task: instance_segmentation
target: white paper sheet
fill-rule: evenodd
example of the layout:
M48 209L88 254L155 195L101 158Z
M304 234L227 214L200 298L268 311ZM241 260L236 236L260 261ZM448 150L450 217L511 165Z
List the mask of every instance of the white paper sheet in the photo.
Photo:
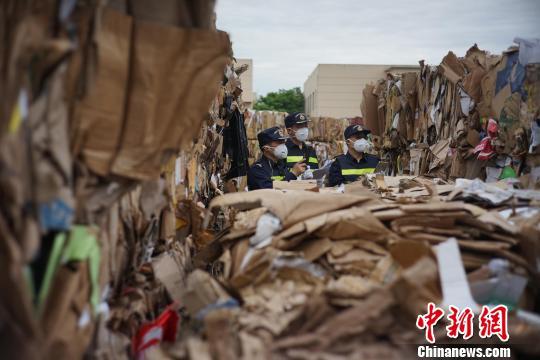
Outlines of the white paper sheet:
M449 240L436 246L436 253L439 269L439 273L443 295L443 306L447 308L451 305L455 306L459 309L462 310L468 307L474 312L478 312L479 308L472 296L461 258L457 240L451 237Z

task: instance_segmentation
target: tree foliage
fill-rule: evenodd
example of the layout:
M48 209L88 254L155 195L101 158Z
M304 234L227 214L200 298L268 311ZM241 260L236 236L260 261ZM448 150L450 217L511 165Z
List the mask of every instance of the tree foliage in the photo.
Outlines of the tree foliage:
M264 96L260 96L255 104L254 109L257 110L268 110L292 113L295 112L304 112L304 96L299 86L288 90L281 89L277 92L271 92Z

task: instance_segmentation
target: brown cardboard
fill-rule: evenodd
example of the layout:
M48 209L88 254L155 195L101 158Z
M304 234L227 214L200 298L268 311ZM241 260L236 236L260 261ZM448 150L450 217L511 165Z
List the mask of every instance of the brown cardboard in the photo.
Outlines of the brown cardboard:
M503 110L506 100L511 97L511 89L510 84L507 84L506 86L499 90L499 92L495 94L494 99L493 97L492 107L494 112L494 116L498 119L500 118L502 110Z
M387 184L386 184L384 175L380 174L377 174L375 180L377 189L380 190L386 190L388 189Z
M45 87L48 96L40 96L30 107L27 122L32 129L33 159L35 168L36 186L40 188L35 200L39 202L47 202L61 196L66 203L72 206L74 201L70 196L71 191L67 187L72 176L71 159L69 148L67 105L64 100L65 96L64 88L65 66L60 66L50 78Z
M273 189L280 190L312 190L317 188L317 180L294 180L292 181L273 181Z
M480 143L480 138L479 133L477 130L473 129L469 129L467 133L467 140L468 144L474 148L475 147Z
M245 359L258 359L267 358L269 355L264 343L259 337L251 335L247 331L242 331L239 335L240 340L241 344L241 352Z
M379 121L378 116L377 97L372 93L376 88L372 85L367 84L363 90L363 95L361 107L364 123L368 129L370 129L372 134L378 136L382 136L382 131L381 127L382 125Z
M380 284L387 284L391 283L400 275L402 268L394 259L391 255L386 255L382 260L378 262L376 266L371 273L369 277L372 280Z
M167 208L163 210L161 215L160 234L160 239L167 239L174 238L176 234L176 218L174 212Z
M240 230L255 229L258 221L261 216L265 214L268 210L263 207L259 207L261 208L256 208L252 210L247 211L239 212L235 215L233 226L234 229Z
M284 228L303 220L310 218L316 215L347 207L367 201L369 197L350 195L345 197L334 194L319 194L312 192L291 192L286 194L276 190L265 189L242 193L227 194L216 198L210 203L209 210L218 208L231 207L235 207L241 209L247 209L264 206L272 213L282 220ZM298 206L302 203L302 207Z
M223 309L219 309L208 314L204 319L206 332L210 347L210 353L212 354L212 358L217 358L225 360L233 360L237 359L239 344L235 341L234 320L233 313L229 310Z
M456 84L461 80L461 78L449 65L445 64L441 64L440 66L442 70L444 75L451 83Z
M470 73L466 75L463 81L463 87L468 95L478 104L482 99L482 93L481 82L483 78L486 74L485 70L479 66L475 68Z
M85 351L91 339L93 332L93 325L91 321L92 313L88 303L91 285L88 276L88 266L85 261L61 266L58 270L53 281L41 318L42 331L45 336L46 355L51 359L58 358L73 358ZM84 316L90 320L86 323L80 324L80 320Z
M452 185L434 185L435 179L372 178L346 186L346 194L308 194L291 190L238 195L213 207L203 225L204 208L224 184L218 177L230 166L230 158L221 159L223 139L214 129L199 126L205 121L224 126L222 101L240 84L231 59L225 73L227 84L214 94L209 116L198 100L214 89L208 73L201 80L183 72L209 69L192 52L210 53L213 43L218 58L220 34L214 43L197 38L167 35L170 30L199 34L198 30L182 30L180 26L210 29L213 1L163 1L159 6L147 0L112 0L114 7L134 15L134 22L112 21L109 8L102 19L102 2L78 2L73 15L61 22L53 5L27 6L16 0L8 0L9 13L0 7L2 71L10 76L0 86L0 112L6 120L22 83L31 101L30 115L18 130L0 138L0 289L5 290L0 301L0 349L20 347L22 352L4 351L6 358L95 358L138 357L126 350L142 325L156 317L174 298L187 307L191 317L205 306L230 297L223 289L234 291L241 307L208 313L197 332L206 342L190 339L183 322L177 344L156 347L145 355L149 358L187 358L407 358L401 345L423 335L414 326L414 317L424 313L426 301L440 302L438 268L431 258L430 244L445 242L450 235L456 237L465 266L470 270L484 265L493 258L510 259L510 271L535 278L539 217L531 218L525 230L521 205L537 206L536 202L521 198L509 203L511 221L474 205L455 202L459 191L446 198L437 196L452 190ZM499 61L473 46L463 60L450 53L439 68L422 65L418 78L413 74L390 75L366 93L376 107L376 127L397 128L373 142L381 158L390 147L393 165L400 163L405 173L413 162L413 171L444 179L453 156L459 155L452 175L482 171L471 150L486 115L493 116L492 93L478 89L479 68L492 75L490 85L493 89ZM110 308L110 318L99 320L99 340L85 353L95 318L88 316L89 284L85 262L63 264L55 277L44 314L34 314L28 279L22 274L42 244L32 204L58 196L70 196L73 189L77 193L77 220L100 225L101 274L99 280ZM509 133L519 117L526 139L539 102L529 69L525 86L527 101L522 101L518 92L502 100L500 141L511 147ZM316 148L330 157L342 151L342 132L348 121L319 117L310 123L315 139L330 141ZM266 211L278 215L284 227L265 248L254 250L248 246L259 218ZM460 82L475 99L492 98L463 117L459 103ZM283 123L283 116L268 112L249 124L252 136L265 127ZM67 148L65 98L76 102L70 125L75 162ZM527 143L512 158L526 172L535 165L535 157L527 154ZM139 180L166 177L169 205L162 213L164 188L157 182L141 184ZM74 62L65 95L61 85L64 61ZM185 271L191 267L193 252L198 269L184 285ZM181 147L190 148L180 158L161 165ZM538 283L531 281L528 302L534 303ZM224 71L209 66L219 82ZM28 357L38 343L44 345L39 353ZM112 352L99 352L102 344L110 344ZM99 93L88 92L95 83ZM238 209L253 209L237 216ZM111 43L103 47L104 35ZM73 56L63 58L73 48Z
M302 253L305 259L309 261L313 261L317 259L323 255L331 249L332 249L333 245L332 241L327 238L320 238L322 239L317 239L305 241L298 246L294 250Z
M186 341L186 345L189 358L204 360L211 360L212 358L210 351L209 344L201 339L197 337L191 336Z
M485 223L490 224L502 229L510 234L517 234L519 230L517 226L513 225L508 222L497 212L487 212L482 215L477 219Z
M465 70L463 66L455 54L450 50L447 55L443 59L441 65L442 70L443 68L443 73L452 83L456 84L465 74Z
M374 217L366 210L362 208L348 208L350 209L341 210L312 217L285 230L275 236L275 242L277 247L283 249L288 249L295 246L300 242L309 234L315 234L320 237L327 237L333 240L357 238L366 239L373 241L382 241L391 235L387 229ZM294 236L300 234L300 236Z
M436 261L429 257L423 257L402 273L402 277L395 282L392 286L393 295L399 300L399 306L405 310L412 318L416 318L420 314L424 313L427 302L433 302L437 304L442 300L442 295L439 286L439 281Z
M158 2L145 0L133 0L131 3L131 9L133 17L137 20L152 22L160 24L188 28L194 27L194 20L190 13L187 0L162 0Z
M479 106L479 110L480 116L496 116L492 103L495 96L495 87L498 69L506 63L506 57L504 57L499 63L494 66L488 68L486 75L482 78L481 82L482 96L482 100Z
M1 316L6 325L6 342L2 343L6 345L6 353L12 352L15 354L20 354L22 350L16 348L16 344L23 344L28 345L27 349L29 354L35 354L39 348L37 347L40 333L39 328L39 324L35 316L31 295L27 286L25 286L26 280L22 271L22 255L15 239L12 235L2 215L0 215L0 288L5 289L10 289L10 291L5 291L0 299L0 305L2 309Z
M470 71L478 67L484 68L484 69L488 66L487 55L488 57L488 52L479 49L476 43L467 50L465 57L463 60L463 62L467 69Z
M164 285L172 299L174 301L182 302L183 289L185 285L181 270L180 272L179 266L172 255L168 253L164 253L157 258L152 259L152 266L155 277Z
M411 149L410 152L410 170L412 175L420 175L422 166L422 160L424 152L424 150L422 149Z
M243 330L261 329L257 338L269 340L280 349L303 347L320 349L332 347L354 334L356 341L378 333L372 326L371 316L377 313L377 326L382 326L382 333L387 334L384 323L396 324L413 322L418 315L425 313L426 302L432 301L438 304L441 299L437 264L434 260L430 244L444 243L451 236L457 237L460 251L464 256L464 264L468 270L484 265L493 257L502 257L521 267L527 265L526 260L510 250L516 245L512 240L516 240L505 231L497 231L496 225L480 221L487 211L478 206L456 201L445 202L433 200L426 203L398 203L366 202L332 211L315 214L293 224L274 236L273 244L262 250L258 250L243 269L237 268L229 283L240 291L244 302L237 319ZM304 306L317 296L310 293L299 296L298 290L317 285L312 276L307 276L305 271L295 268L273 268L276 259L286 256L294 258L297 252L302 252L306 259L323 267L329 276L323 288L326 302L335 309L337 316L328 313L300 333L298 323L306 320L307 310L298 311L297 304ZM269 205L266 196L276 200L296 201L295 192L282 195L274 191L261 191L257 203L250 197L237 197L234 203L227 199L228 205ZM423 189L420 184L428 186L435 182L431 179L406 177L400 178L387 177L384 184L392 190L396 186L408 190ZM370 298L379 291L382 284L393 292L384 296L400 299L378 314L381 299L374 305ZM245 235L241 244L233 245L232 262L242 263L247 253L249 235ZM256 208L236 217L240 228L254 228L255 220L247 222L246 218L264 212L263 208ZM380 213L385 213L385 222L373 221ZM338 318L346 331L335 330ZM441 185L445 192L452 191L453 185ZM434 187L427 193L436 195L440 190ZM360 317L359 308L369 317ZM325 194L314 194L322 200ZM226 203L223 199L211 205ZM274 247L287 251L286 255ZM305 197L306 205L312 200ZM336 197L349 197L341 194ZM387 256L389 250L392 256Z
M466 158L465 165L466 163L465 172L465 178L468 179L482 178L483 176L483 172L485 165L484 161L479 160L474 156L467 159Z
M129 75L129 51L131 40L132 21L130 17L110 9L105 9L102 18L102 26L97 36L98 56L99 66L94 85L89 93L80 101L76 102L73 116L74 122L74 131L71 144L75 154L80 154L90 169L100 175L108 175L123 127L126 86Z
M390 306L394 303L395 299L386 291L378 290L373 292L365 301L354 307L348 309L337 314L321 325L312 336L319 336L325 339L324 343L329 345L341 338L356 334L360 334L368 329L370 324L373 320L378 318L385 312L389 310Z
M344 211L334 213L331 217L329 217L325 225L318 233L319 236L327 236L333 239L348 239L357 237L358 238L378 242L388 239L391 235L382 223L369 213L363 209L350 209L350 214L348 214Z
M359 276L344 275L335 280L330 280L325 289L325 293L329 296L333 297L358 298L363 297L369 294L376 288L376 284L364 278Z
M424 257L433 257L433 254L429 246L422 242L406 240L396 241L390 245L390 252L393 258L404 268L408 268L415 264L419 260Z
M342 264L354 262L359 262L366 263L375 262L381 259L382 255L376 255L370 252L363 249L352 248L347 251L343 252L337 252L332 251L328 253L328 261L333 264Z
M133 38L133 65L130 77L132 86L128 93L128 103L123 134L120 143L120 150L114 160L112 172L118 175L144 180L158 177L161 165L169 151L174 152L190 143L195 137L216 92L210 84L215 84L217 89L229 53L230 43L226 33L207 30L186 30L149 23L136 23ZM158 43L154 39L162 39Z
M507 243L495 241L467 240L458 240L459 247L468 250L472 250L481 252L485 251L486 252L494 252L511 249L511 245Z
M430 171L444 163L447 157L450 146L450 142L447 140L443 140L430 147L430 150L432 154L435 158L431 163L429 167Z
M187 287L180 289L184 291L181 298L188 312L193 315L197 314L197 312L206 306L221 301L227 300L229 296L217 282L207 272L197 269L188 276L187 281Z

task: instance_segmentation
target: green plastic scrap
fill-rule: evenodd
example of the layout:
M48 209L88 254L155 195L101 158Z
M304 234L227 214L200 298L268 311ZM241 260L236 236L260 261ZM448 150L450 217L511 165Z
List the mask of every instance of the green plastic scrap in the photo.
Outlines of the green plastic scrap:
M65 233L58 234L54 241L53 248L50 256L41 290L39 295L38 306L41 312L45 300L49 292L50 287L56 271L60 265L73 261L89 261L89 273L92 289L90 297L90 302L96 315L98 309L100 296L99 293L99 281L100 253L99 245L96 236L91 232L87 226L77 225L72 227L67 242Z
M513 168L509 166L505 166L500 176L500 179L514 178L518 177L517 176Z
M66 246L62 260L63 264L73 261L89 261L89 270L92 289L90 302L96 312L99 305L99 285L98 281L99 277L100 255L100 251L98 242L96 236L90 232L86 226L75 226L71 229L69 240Z

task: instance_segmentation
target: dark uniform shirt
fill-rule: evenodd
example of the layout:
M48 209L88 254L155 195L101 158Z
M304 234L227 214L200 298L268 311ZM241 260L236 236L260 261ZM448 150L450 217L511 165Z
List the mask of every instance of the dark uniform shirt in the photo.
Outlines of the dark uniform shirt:
M348 151L347 154L337 156L331 166L329 172L329 186L334 186L355 181L360 175L374 173L376 167L379 161L378 157L368 154L363 154L362 159L356 160Z
M255 162L250 168L247 176L248 190L267 189L273 189L273 180L282 180L286 181L295 180L296 176L287 169L284 161L279 161L275 163L264 155L262 155L260 159Z
M310 169L319 169L318 159L314 148L304 143L301 149L298 145L297 145L289 138L286 143L288 150L288 155L286 161L288 169L293 168L294 164L300 161L305 158L306 160L306 164L310 166Z

